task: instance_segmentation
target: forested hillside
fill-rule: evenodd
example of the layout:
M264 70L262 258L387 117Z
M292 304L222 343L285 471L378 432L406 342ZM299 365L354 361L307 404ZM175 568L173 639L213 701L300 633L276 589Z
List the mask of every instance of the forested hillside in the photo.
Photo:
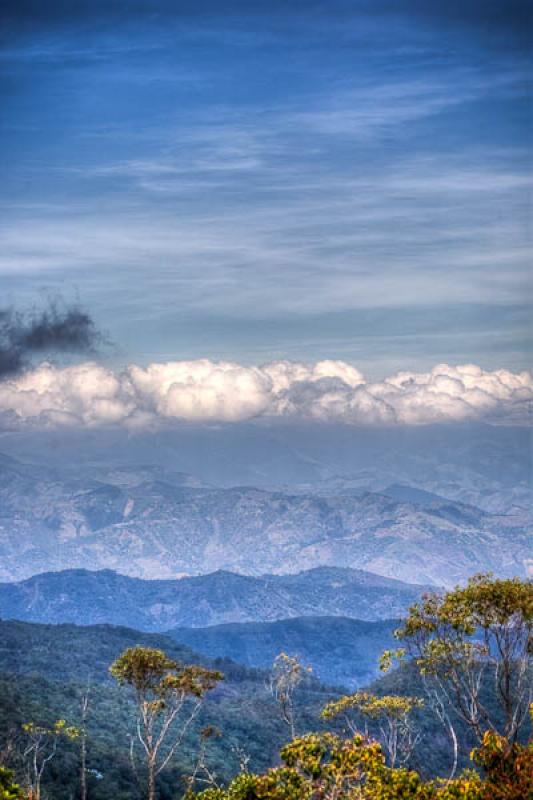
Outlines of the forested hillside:
M162 780L160 791L161 800L174 799L181 775L191 774L198 746L200 730L209 723L216 724L222 735L213 738L209 747L209 763L222 780L227 780L238 770L241 751L249 758L250 768L260 770L272 765L279 748L287 738L286 726L281 719L274 700L267 686L268 674L223 659L209 661L165 636L140 633L130 629L108 626L78 627L71 625L47 626L14 622L0 622L0 751L12 740L21 740L21 725L30 720L49 726L59 717L79 726L81 717L80 702L86 686L90 685L90 713L88 719L88 765L95 773L90 777L91 797L95 800L128 800L141 796L129 763L130 734L134 733L134 719L129 701L109 675L109 666L124 649L138 645L160 648L180 662L211 664L222 671L225 678L207 700L201 714L188 734L179 758ZM75 742L66 744L51 765L46 784L55 800L69 800L78 783L79 748ZM298 694L298 728L302 731L316 726L320 708L334 695L309 677Z
M379 671L379 657L383 649L394 646L393 632L398 625L398 620L386 620L371 622L338 617L300 617L292 619L265 623L246 623L221 625L204 628L177 628L167 632L171 637L210 657L226 656L249 666L269 668L279 652L286 652L297 656L303 664L311 667L314 676L324 683L352 688L367 684L376 678Z
M86 782L83 800L140 800L145 797L146 777L153 770L150 800L177 800L208 787L201 800L316 800L323 799L406 800L492 800L478 774L456 777L471 764L471 751L490 778L499 763L510 781L530 751L522 747L531 732L526 715L533 685L530 658L533 588L530 583L479 576L451 593L424 596L397 625L402 648L385 650L380 661L387 674L356 692L321 685L294 651L276 655L270 668L261 670L195 652L197 647L212 655L219 645L217 629L181 631L193 649L165 635L112 626L45 625L14 621L0 621L0 757L40 799L69 800L79 796L82 774ZM356 623L352 620L305 619L304 626L332 627L331 639L349 640L349 631L383 623ZM264 625L234 626L265 657L273 640L265 635ZM317 787L335 782L359 787L363 773L368 777L367 794L321 794ZM301 620L270 623L294 646ZM522 800L525 784L519 784L521 794L502 795L502 800ZM439 777L455 776L456 783L426 783ZM372 793L368 787L389 785L389 794ZM342 773L349 763L360 764L354 772ZM178 739L166 736L178 724ZM407 786L423 794L402 794ZM286 767L279 769L279 754L281 750ZM308 792L313 773L318 783Z

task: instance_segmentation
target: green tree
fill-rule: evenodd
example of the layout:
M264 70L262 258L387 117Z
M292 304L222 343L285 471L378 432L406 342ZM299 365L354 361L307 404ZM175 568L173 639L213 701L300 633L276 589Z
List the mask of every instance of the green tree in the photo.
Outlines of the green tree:
M526 718L533 696L531 663L533 619L533 584L517 579L494 579L488 575L479 575L470 579L467 585L442 594L436 593L425 595L422 601L412 606L406 619L396 635L405 645L400 651L384 653L383 666L390 666L392 656L409 657L414 660L423 679L429 703L447 725L454 742L454 773L457 760L457 739L449 711L453 712L468 726L481 744L486 730L492 731L513 744ZM496 710L485 703L483 690L489 682L493 684Z
M82 694L80 700L80 715L81 717L79 730L80 740L80 800L87 800L87 719L89 714L90 702L90 688L88 683L86 688Z
M25 723L22 727L26 740L26 744L23 751L23 756L26 766L30 800L41 800L41 787L43 775L47 766L57 754L58 744L61 739L74 740L80 735L78 729L73 726L68 726L65 720L58 719L51 728L40 726L32 722Z
M525 746L516 743L510 744L506 739L488 730L484 736L482 746L472 752L472 758L486 772L486 778L483 784L481 792L482 800L521 800L533 798L533 742Z
M25 797L21 787L14 782L14 775L12 771L4 767L0 766L0 800L21 800Z
M209 765L207 759L207 745L210 740L221 736L221 732L215 726L209 725L204 728L200 733L200 746L196 762L192 771L186 780L187 790L185 796L186 798L194 796L193 791L197 784L202 784L205 786L218 787L219 783L216 775Z
M481 789L483 784L476 772L467 773L456 781L443 783L431 781L424 782L416 772L402 768L387 768L380 745L359 734L350 739L343 739L331 733L312 734L293 740L281 750L282 765L272 769L261 775L246 773L238 775L226 789L216 788L208 789L197 795L197 800L482 800Z
M198 712L207 692L216 686L223 677L220 672L193 665L180 665L159 649L135 647L126 650L110 667L110 672L120 684L132 688L137 708L137 738L144 752L148 778L148 800L154 800L156 796L156 779L169 763L181 744L185 734Z
M310 673L310 668L303 667L298 658L282 652L275 659L271 668L270 681L270 689L279 706L282 719L289 727L291 738L295 738L295 712L294 697L296 690L303 680L306 673Z
M328 703L322 711L322 718L331 719L342 715L350 731L355 734L363 729L367 737L371 731L381 744L388 758L389 765L394 768L397 762L401 764L407 763L419 738L416 732L412 716L414 710L422 707L424 701L415 697L392 695L378 696L365 691L360 691Z

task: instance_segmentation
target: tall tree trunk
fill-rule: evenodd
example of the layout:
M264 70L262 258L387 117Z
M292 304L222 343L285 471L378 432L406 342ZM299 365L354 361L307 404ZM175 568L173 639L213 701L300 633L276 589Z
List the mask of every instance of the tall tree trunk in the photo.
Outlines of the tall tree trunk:
M456 733L453 725L449 719L448 721L448 726L453 745L453 763L451 772L449 778L451 781L454 777L457 769L458 761L458 743Z
M155 772L155 763L149 760L148 765L148 800L156 800Z
M37 748L34 751L34 758L33 765L35 780L35 790L34 794L35 796L35 800L40 800L41 795L40 788L40 776L38 767L37 756Z
M86 733L84 729L82 733L81 746L81 763L80 784L80 788L81 800L87 800L87 779L86 756Z
M81 708L82 714L81 737L81 750L80 755L81 759L80 770L80 794L81 800L87 800L87 731L86 727L89 699L89 689L88 687L82 698Z

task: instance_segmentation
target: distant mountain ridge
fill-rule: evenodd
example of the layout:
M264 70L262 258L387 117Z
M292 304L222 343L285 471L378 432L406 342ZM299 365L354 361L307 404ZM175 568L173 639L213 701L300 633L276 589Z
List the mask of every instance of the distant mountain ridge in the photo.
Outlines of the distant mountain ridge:
M532 428L471 423L381 427L308 423L290 423L256 420L236 426L230 424L175 426L157 431L107 429L34 429L2 434L1 451L21 461L32 462L41 478L52 473L118 485L128 485L157 477L175 485L173 474L193 476L197 483L225 488L248 485L272 491L334 494L350 487L377 493L394 484L416 487L452 500L474 505L492 513L512 513L530 508L533 492L531 480L531 456Z
M0 618L45 623L72 623L80 625L107 624L123 625L146 631L163 632L176 627L199 627L234 622L265 622L303 616L341 616L364 620L375 620L402 616L409 605L419 597L424 588L358 570L324 567L290 575L247 576L221 571L202 576L150 581L120 575L110 570L97 571L77 570L41 574L21 582L0 584Z
M403 503L408 503L417 505L424 508L430 508L434 506L438 506L450 502L448 499L432 492L417 488L400 484L394 484L385 488L381 493L386 496Z
M447 499L421 490L392 484L381 493L346 487L331 493L275 491L245 486L224 489L205 486L181 472L160 467L100 468L75 470L64 474L0 458L0 580L20 580L37 573L83 567L110 568L122 573L149 578L171 578L208 573L219 569L246 574L293 573L323 565L361 569L413 583L452 585L481 570L504 576L526 574L530 557L531 524L526 514L495 515L468 504Z

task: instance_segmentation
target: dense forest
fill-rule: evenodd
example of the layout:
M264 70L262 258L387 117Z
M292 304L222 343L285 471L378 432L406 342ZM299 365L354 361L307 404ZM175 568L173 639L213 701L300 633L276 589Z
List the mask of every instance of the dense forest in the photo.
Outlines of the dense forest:
M398 647L382 654L383 676L363 690L352 692L322 685L293 654L281 653L269 670L251 669L227 659L202 657L167 636L105 625L87 627L2 621L0 629L0 799L121 800L197 798L203 800L375 800L452 798L518 800L533 795L530 705L532 700L531 647L533 616L533 585L517 579L497 580L481 575L460 589L424 597L411 608L396 633Z

